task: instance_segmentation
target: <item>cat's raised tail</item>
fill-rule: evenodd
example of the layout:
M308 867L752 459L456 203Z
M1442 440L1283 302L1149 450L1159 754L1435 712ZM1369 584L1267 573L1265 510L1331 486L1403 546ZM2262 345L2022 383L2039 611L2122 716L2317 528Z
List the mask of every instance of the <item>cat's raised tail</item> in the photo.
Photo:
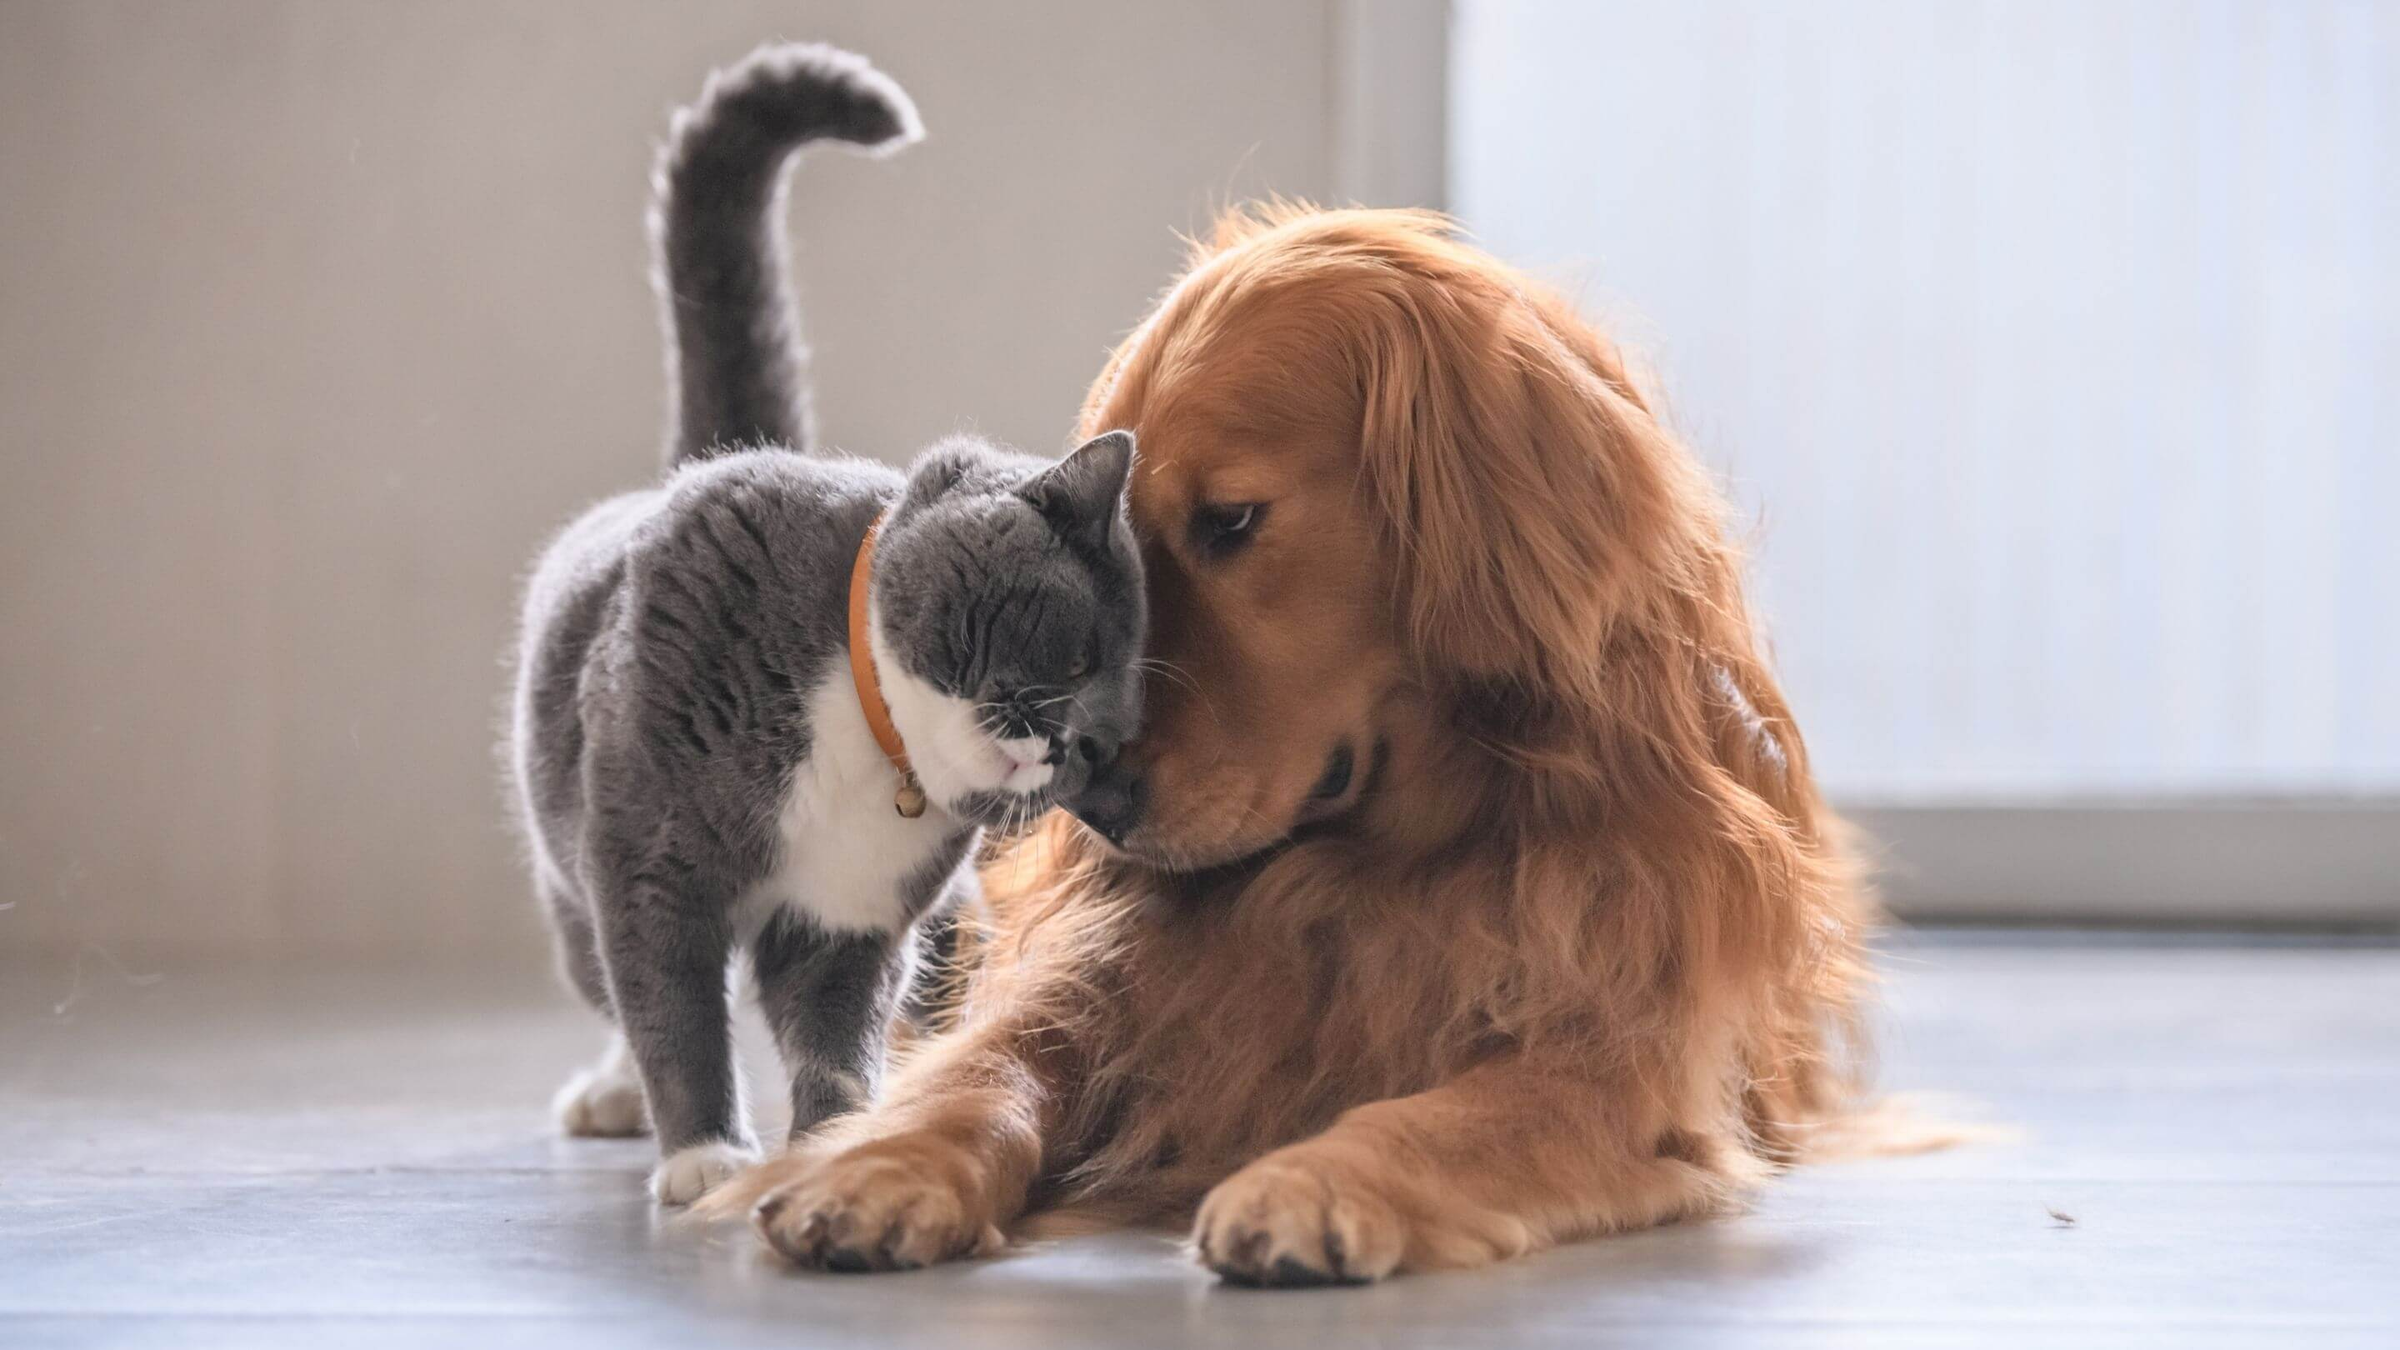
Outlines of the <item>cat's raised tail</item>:
M786 261L781 210L787 167L800 149L823 140L886 154L923 136L916 108L900 86L856 54L819 44L773 44L711 74L698 101L676 113L655 165L650 227L670 386L669 465L769 442L805 451L812 440L805 354Z

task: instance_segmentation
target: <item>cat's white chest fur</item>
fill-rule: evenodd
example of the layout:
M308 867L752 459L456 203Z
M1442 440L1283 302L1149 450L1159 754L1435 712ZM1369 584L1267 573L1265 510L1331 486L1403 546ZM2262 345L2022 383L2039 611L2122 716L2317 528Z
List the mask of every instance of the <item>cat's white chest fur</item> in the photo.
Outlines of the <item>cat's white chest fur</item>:
M808 695L811 752L795 771L777 814L779 857L774 871L744 898L745 937L755 936L778 908L789 906L812 917L829 930L896 932L911 918L902 886L961 825L936 805L914 820L900 816L893 805L899 777L867 728L847 661L837 657Z

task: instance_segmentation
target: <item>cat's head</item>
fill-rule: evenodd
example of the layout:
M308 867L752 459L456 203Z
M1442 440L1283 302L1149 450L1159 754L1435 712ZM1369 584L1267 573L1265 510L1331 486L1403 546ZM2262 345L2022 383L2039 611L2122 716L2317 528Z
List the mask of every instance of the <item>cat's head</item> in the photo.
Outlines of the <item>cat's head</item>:
M943 442L921 455L877 539L871 588L875 652L885 699L928 796L952 813L990 826L1023 820L1078 793L1138 727L1145 611L1140 555L1126 518L1123 497L1134 453L1132 433L1115 431L1094 439L1053 465L967 437Z

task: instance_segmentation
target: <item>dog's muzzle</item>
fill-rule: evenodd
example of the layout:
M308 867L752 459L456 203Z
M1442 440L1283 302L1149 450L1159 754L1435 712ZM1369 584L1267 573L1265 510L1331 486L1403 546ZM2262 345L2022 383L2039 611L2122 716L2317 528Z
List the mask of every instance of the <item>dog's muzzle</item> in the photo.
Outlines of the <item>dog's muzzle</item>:
M1145 783L1119 754L1108 753L1088 739L1078 744L1077 752L1092 764L1084 789L1064 804L1070 813L1114 845L1120 845L1139 824L1146 802Z

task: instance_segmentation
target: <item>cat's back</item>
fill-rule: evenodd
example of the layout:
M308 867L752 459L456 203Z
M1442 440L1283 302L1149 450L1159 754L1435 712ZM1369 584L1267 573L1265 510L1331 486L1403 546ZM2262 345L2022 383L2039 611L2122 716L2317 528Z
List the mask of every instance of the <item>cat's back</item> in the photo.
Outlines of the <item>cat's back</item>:
M868 523L900 494L902 473L881 463L846 457L807 455L771 448L727 453L683 466L663 484L648 517L625 541L637 573L671 567L730 596L773 584L787 596L839 586L845 592L859 539Z
M808 456L771 448L725 454L681 468L658 485L605 499L568 524L542 553L526 586L522 631L529 659L543 646L564 643L577 657L603 623L609 602L631 574L639 579L670 571L683 583L729 601L769 583L812 591L834 581L846 586L857 533L900 490L899 471L866 460Z
M571 832L583 809L583 763L598 723L628 717L637 703L673 709L741 687L752 722L780 725L786 680L802 684L844 641L839 626L858 538L903 484L899 472L874 462L759 448L686 464L657 486L605 499L568 525L542 554L526 588L515 713L513 762L534 837ZM754 736L739 736L739 758L775 750ZM726 745L698 758L719 760Z

